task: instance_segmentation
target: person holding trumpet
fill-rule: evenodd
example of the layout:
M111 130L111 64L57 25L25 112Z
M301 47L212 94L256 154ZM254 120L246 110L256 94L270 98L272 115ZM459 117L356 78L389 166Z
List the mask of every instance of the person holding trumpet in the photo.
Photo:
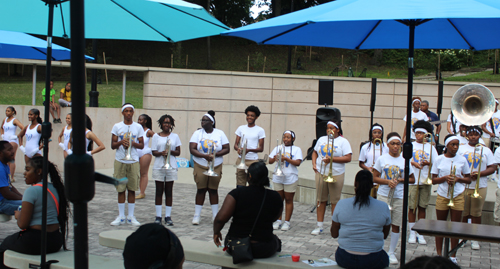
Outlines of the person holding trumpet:
M433 162L438 155L437 151L432 144L432 127L430 123L422 120L416 122L413 127L416 139L413 143L413 156L411 160L411 164L417 176L414 184L409 185L409 205L408 218L410 233L408 243L413 244L418 243L426 246L426 241L423 235L419 235L415 231L411 230L415 224L417 217L417 209L418 211L418 219L426 219L426 209L429 203L432 185L432 180L429 172Z
M397 132L392 132L387 135L387 144L389 148L389 153L383 155L377 160L373 169L373 175L374 181L380 185L377 194L379 200L387 203L391 213L391 237L389 250L388 252L390 264L398 264L398 261L395 255L395 252L400 234L400 227L402 224L403 200L404 190L404 174L405 160L400 153L402 142L401 138ZM412 165L410 166L409 177L409 183L414 183L415 181Z
M295 140L295 132L288 130L283 133L282 140L283 144L277 145L269 155L269 165L277 162L275 171L272 178L274 190L280 194L281 199L285 201L285 221L282 225L282 216L280 215L279 219L273 223L273 229L277 231L280 227L282 231L286 231L290 229L290 221L293 211L293 200L296 189L298 185L298 171L297 167L301 164L303 158L301 149L293 144Z
M457 154L459 147L459 140L456 135L450 134L445 137L444 143L445 147L444 154L438 156L431 169L432 179L432 184L438 184L436 203L436 216L437 220L447 220L449 211L451 215L451 221L457 222L461 221L462 212L464 209L464 196L465 184L470 184L470 168L464 156ZM436 237L436 247L437 255L442 256L443 237ZM458 239L451 239L451 249L458 245ZM456 257L456 253L453 253L450 258L455 263L457 263Z
M470 168L471 178L471 184L466 185L465 194L465 202L462 222L467 223L471 218L471 222L477 224L481 224L481 220L482 210L484 205L487 192L487 177L495 172L496 166L493 154L489 148L480 144L479 140L482 134L482 128L479 126L469 126L466 132L469 144L459 147L458 154L465 157ZM478 241L471 241L471 248L474 250L479 250L480 248Z
M338 201L340 200L342 188L343 188L345 171L345 164L351 161L352 155L351 147L348 140L338 134L341 132L338 120L328 121L326 128L326 135L319 138L316 143L312 156L313 169L315 173L315 179L317 194L317 227L310 233L313 235L318 235L323 232L323 223L328 197L330 196L331 209L332 215Z
M194 132L190 140L189 146L190 152L193 156L194 165L193 174L197 189L195 200L195 213L192 222L193 225L198 225L200 222L201 211L204 203L206 191L209 193L209 198L212 210L212 221L218 213L218 205L219 201L218 192L218 188L222 174L222 170L223 156L230 152L229 142L223 131L215 128L215 112L211 110L204 114L201 120L201 128ZM211 172L209 175L207 172Z
M359 159L359 167L365 170L372 172L374 166L377 159L384 154L389 152L387 145L383 141L383 136L384 134L382 125L376 123L372 125L369 134L369 141L362 146L360 150ZM371 190L371 197L376 198L376 193L378 189L378 184L374 182L374 186Z
M153 135L152 142L152 154L156 157L153 166L152 177L155 182L156 191L155 194L155 208L156 212L155 223L160 224L162 223L162 204L163 194L165 194L165 224L168 226L173 226L173 222L171 218L173 199L173 185L175 180L177 180L177 165L176 156L179 156L181 152L180 146L182 145L178 135L171 132L175 126L175 121L171 115L166 114L161 116L157 122L162 131Z

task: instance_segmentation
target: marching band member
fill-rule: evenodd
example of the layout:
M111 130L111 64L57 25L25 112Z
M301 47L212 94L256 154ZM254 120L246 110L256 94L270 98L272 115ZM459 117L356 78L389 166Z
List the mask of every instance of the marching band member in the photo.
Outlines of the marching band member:
M92 131L92 122L89 116L87 114L86 117L86 130L85 134L86 142L86 146L87 154L92 156L93 155L105 149L104 145L96 135ZM67 145L67 149L64 151L69 155L73 154L72 153L72 143L73 139L72 132L71 130L69 134L70 138ZM93 149L93 143L96 143L98 147L95 149Z
M23 138L26 134L26 147L20 146L20 150L21 149L25 155L25 160L26 164L32 157L38 156L42 156L41 131L42 133L42 120L40 116L40 110L34 108L29 111L28 116L30 123L29 125L25 126L22 130L18 135L20 145L24 144L23 143Z
M476 147L482 134L482 130L480 126L470 126L467 130L468 145L460 146L457 154L465 157L470 168L471 178L471 184L467 185L465 192L465 202L462 222L467 223L470 218L471 222L477 224L481 224L481 219L482 211L487 193L487 177L495 172L496 166L493 154L488 147L483 146L476 150ZM479 168L480 170L480 178L478 192L481 197L473 198L471 196L475 191L477 176ZM480 248L478 241L471 241L471 248L478 251ZM481 159L481 165L479 163Z
M460 131L460 126L461 124L459 120L454 117L453 112L450 112L447 119L447 130L449 134L456 134L458 135Z
M484 141L486 146L489 147L491 137L499 137L500 135L500 111L498 111L498 107L499 101L495 99L495 109L494 113L490 119L488 121L481 125L481 126L483 133L482 137Z
M495 222L500 223L500 180L497 180L496 200L495 201L493 214L494 220ZM496 165L500 164L500 152L499 148L496 149L494 154L494 158Z
M63 150L63 155L65 159L68 155L67 151L68 147L68 144L70 140L72 129L72 120L71 113L68 113L65 119L67 125L62 129L60 134L58 137L58 141L59 145Z
M317 227L310 233L313 235L318 235L323 232L323 223L328 197L330 194L330 201L332 209L332 215L338 201L340 200L342 188L343 188L345 171L345 164L351 161L352 153L351 147L348 140L338 134L342 131L338 125L338 121L334 120L328 122L326 128L327 135L320 137L317 141L312 154L312 159L313 169L315 173L315 179L317 195ZM332 169L332 174L335 182L328 183L323 180L323 174L329 174L330 164ZM333 136L333 149L328 137L331 135Z
M416 121L421 120L423 120L428 121L429 119L425 113L421 111L420 110L421 98L416 96L412 98L412 105L413 109L411 113L411 140L414 141L415 139L415 134L413 131L413 125ZM402 142L405 142L406 136L406 126L404 129ZM402 119L406 122L407 120L407 116L409 115L405 115L404 119Z
M209 193L209 198L212 210L212 221L218 213L218 205L219 201L218 192L218 188L222 175L222 170L223 156L230 152L229 142L223 131L215 128L215 112L211 110L201 118L201 128L194 132L189 143L190 152L193 156L194 166L193 173L197 188L195 200L195 213L192 222L193 225L198 225L200 222L201 211L204 203L206 191ZM209 176L202 173L209 170L209 162L213 162L214 171L219 176ZM215 151L212 155L209 150L212 146L213 143Z
M258 160L258 152L263 152L264 148L265 130L261 127L256 125L255 123L261 113L258 107L251 105L246 108L245 110L247 125L243 125L239 126L235 133L236 137L235 141L234 148L237 152L239 156L236 162L236 166L241 162L241 158L242 150L241 146L244 141L240 141L243 136L247 143L246 147L245 164L248 167ZM244 169L236 169L237 188L238 187L246 186L247 182L247 175Z
M464 124L460 123L459 131L460 132L456 135L459 141L459 147L465 146L465 145L469 144L468 138L467 135L468 126ZM485 141L480 137L478 141L478 143L479 143L486 146Z
M390 247L388 252L390 264L398 264L398 261L395 255L395 252L400 234L400 227L402 223L403 198L404 192L404 174L405 160L400 153L400 148L402 144L402 141L398 133L392 132L387 135L387 144L389 148L389 153L381 156L377 161L374 167L373 172L374 181L381 185L380 186L377 193L378 199L388 204L391 209L391 236ZM410 165L409 178L409 183L415 183L413 169Z
M470 171L466 159L461 155L457 154L459 147L459 140L457 136L450 134L445 137L444 143L445 147L444 154L438 156L431 170L433 184L438 184L436 204L436 216L438 220L447 220L449 211L451 215L451 221L457 222L461 221L462 212L464 209L464 196L465 184L470 184ZM442 253L443 237L436 237L436 251L440 257ZM451 239L451 248L454 248L458 243L458 239ZM450 259L455 263L457 263L455 252Z
M414 130L416 139L413 143L413 157L411 161L411 164L416 174L413 175L417 177L414 184L409 185L409 205L408 218L410 233L408 243L413 244L417 243L417 239L419 244L426 245L425 239L423 235L419 235L415 231L411 230L415 224L417 217L416 211L418 210L418 219L426 219L426 209L429 203L432 185L426 185L425 182L429 175L431 156L435 156L432 159L433 164L438 155L438 154L434 146L432 146L431 142L424 144L424 140L427 133L432 134L432 127L430 123L425 121L417 121L414 125ZM418 189L418 196L417 193L417 187Z
M6 119L2 123L0 131L4 139L0 139L1 140L5 140L9 142L13 147L14 157L16 153L19 146L19 140L16 134L16 129L18 128L22 131L24 127L20 121L14 117L17 112L13 106L8 106L6 109ZM11 160L8 164L11 174L11 182L15 182L14 176L16 167L15 160Z
M281 199L285 201L285 221L282 225L282 216L280 215L279 219L273 223L273 229L278 229L281 227L282 232L290 229L290 221L293 211L293 200L298 183L298 171L297 167L301 164L303 158L301 149L293 144L295 140L295 133L289 129L283 133L282 139L285 146L281 158L283 175L278 175L274 174L272 179L274 190L280 194ZM279 145L273 149L269 156L269 164L272 164L278 161L278 147L282 146ZM275 171L279 165L277 162Z
M383 141L383 136L384 134L382 125L375 123L370 130L369 135L369 142L366 143L361 147L359 157L359 167L366 170L373 171L373 167L379 157L384 154L389 152L387 145ZM374 186L371 190L371 194L370 195L374 198L376 198L376 193L378 189L378 185L374 181ZM380 143L374 143L377 139L381 141Z
M155 134L152 130L152 120L150 116L146 114L141 114L138 119L137 123L141 125L144 130L144 134L143 138L144 142L144 148L137 150L139 156L140 172L140 180L139 185L140 193L136 197L136 199L141 199L145 198L145 191L147 187L148 181L148 173L152 157L152 151L149 145L149 139Z

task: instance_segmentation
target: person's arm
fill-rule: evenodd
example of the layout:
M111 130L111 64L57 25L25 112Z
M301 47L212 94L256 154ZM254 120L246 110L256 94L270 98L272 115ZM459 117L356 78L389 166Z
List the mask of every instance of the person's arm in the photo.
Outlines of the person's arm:
M452 123L451 122L447 122L447 130L449 134L454 134L452 128Z
M12 187L15 191L12 190L8 187L10 186L0 187L0 193L5 199L10 200L22 200L22 196L12 185Z
M341 227L340 223L333 221L332 220L331 230L330 228L331 236L334 238L338 238L339 235L340 225Z
M334 163L349 163L351 161L352 157L352 153L350 153L348 154L343 156L337 157L332 157ZM328 155L322 160L329 165L331 156L330 158Z
M62 143L62 137L64 136L64 132L65 128L64 127L61 131L60 135L58 137L58 143Z
M260 138L262 139L259 139L258 146L256 149L248 149L247 147L247 152L253 152L258 153L263 152L264 148L264 138Z
M436 126L436 130L435 135L439 136L440 132L442 127L441 126L443 125L439 124L437 125Z
M66 100L65 99L65 95L64 90L61 90L60 93L60 99Z
M23 200L22 205L22 209L21 211L17 211L15 212L15 216L17 220L18 227L21 229L29 229L34 209L34 205L31 203Z
M234 146L234 150L238 152L238 154L241 154L240 147L239 149L240 145L241 137L237 135L235 141Z
M139 137L138 140L139 142L137 143L132 140L132 147L135 147L137 149L142 149L144 148L144 144L143 137Z
M127 142L127 146L128 145L128 141L125 140L127 139L125 139L118 141L118 136L117 136L113 134L112 135L111 143L111 147L113 150L117 149L126 142Z
M212 160L212 156L208 154L204 154L199 152L197 149L197 143L193 142L190 142L189 147L190 148L190 152L193 156L206 159L207 161L211 161ZM223 147L224 149L224 144Z
M146 134L147 137L151 137L155 134L152 130L148 130Z
M0 126L0 134L3 135L4 133L3 127L4 123L6 120L5 118L2 122L2 124Z
M491 164L493 165L488 165L486 169L480 172L480 177L484 177L488 176L492 174L496 171L497 165L495 164ZM476 180L477 178L477 172L479 171L473 171L475 172L471 172L470 176L471 178L471 182Z
M236 201L233 196L232 196L228 194L225 199L223 203L221 208L215 218L213 224L213 239L215 244L219 247L222 245L222 238L221 231L225 224L229 221L233 214L235 210L236 205Z
M384 239L387 239L388 236L390 231L391 225L387 225L383 226L383 229Z
M25 126L18 135L19 145L23 145L23 138L26 132L26 130L28 127L29 126Z
M321 168L317 168L316 165L316 161L318 157L318 153L314 150L312 153L311 157L312 159L312 164L313 170L315 173L319 173L320 172L319 169Z
M40 133L42 132L42 124L39 124L37 128L37 132Z
M105 147L104 145L96 135L91 131L87 133L87 139L89 139L96 143L98 147L94 149L91 151L91 155L93 155L100 152L105 149Z
M171 155L174 156L180 156L181 150L180 146L178 146L174 149L176 150L171 150Z
M366 165L363 161L359 161L359 167L365 170L372 171L372 168L371 168L367 166Z
M372 174L373 172L373 181L376 183L384 185L390 185L388 184L392 181L391 180L383 179L381 178L381 174L378 170L374 169L373 168Z
M461 177L456 176L456 182L467 184L470 184L471 183L471 179L470 174L465 174L463 178Z
M218 152L215 153L216 158L217 157L220 157L225 155L229 153L230 151L230 149L229 144L224 144L223 146L222 144L222 149Z
M491 137L495 137L495 134L488 130L486 126L488 122L487 122L483 124L482 123L481 127L483 131L484 132L490 135Z

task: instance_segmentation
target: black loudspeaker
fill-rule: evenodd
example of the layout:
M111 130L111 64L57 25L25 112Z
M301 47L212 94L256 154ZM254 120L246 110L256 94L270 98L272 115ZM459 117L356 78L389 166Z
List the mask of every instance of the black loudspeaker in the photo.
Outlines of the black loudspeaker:
M373 112L374 112L375 108L376 98L376 92L377 82L377 78L372 78L371 94L370 111Z
M439 81L438 88L438 96L437 111L436 111L438 115L440 115L442 111L443 95L443 81Z
M333 105L333 88L334 84L333 80L319 80L319 85L318 104L321 105L325 105L325 106L329 105Z
M316 114L316 137L317 139L322 136L326 136L326 128L327 122L335 119L339 121L340 125L339 124L339 128L341 128L341 113L339 109L331 107L321 107L323 108L318 108Z

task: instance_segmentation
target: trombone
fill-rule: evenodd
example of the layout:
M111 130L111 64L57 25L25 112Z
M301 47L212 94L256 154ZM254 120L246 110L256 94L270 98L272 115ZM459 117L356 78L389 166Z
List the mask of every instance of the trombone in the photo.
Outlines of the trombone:
M279 139L277 139L277 147L278 149L276 154L277 158L277 165L276 170L273 174L277 176L283 176L284 174L282 170L283 169L282 156L284 153L284 146L283 142L280 146L279 141Z
M447 206L452 207L454 206L454 200L453 202L454 194L454 189L456 182L456 166L453 165L453 161L452 160L450 170L450 174L453 178L453 183L448 185L448 192L447 196L450 196L450 200Z
M372 168L375 164L375 147L376 145L380 145L380 156L382 155L383 151L383 143L381 139L379 138L377 138L373 140L373 157Z
M429 162L430 162L429 166L428 175L425 182L423 183L426 185L432 185L431 173L430 173L432 166L432 134L428 132L424 135L422 150L423 154L423 157L425 157L425 146L426 142L431 144L430 149L430 158ZM419 191L420 179L421 173L423 168L419 170L418 178L417 182L416 186L417 186L415 199L413 213L415 213L417 209L418 205L419 195ZM430 137L431 141L427 142L427 137Z
M388 199L388 206L390 211L394 210L393 209L394 197L395 191L397 186L394 187L389 190ZM394 175L394 171L392 168L391 171L393 175L393 176L391 179L391 181L397 180L400 176L400 170L398 166L397 170Z
M215 153L215 144L213 141L209 147L209 155L213 156L212 157L212 159L208 164L208 170L203 172L203 174L208 176L211 177L216 177L219 175L214 171Z
M328 147L330 144L330 140L331 142L331 146L329 151L330 155L330 161L329 172L324 174L323 176L323 180L328 183L335 183L336 181L337 180L333 177L332 170L333 159L334 147L334 136L333 131L330 131L328 135L327 151L328 151ZM326 164L325 166L325 171L326 169Z
M242 149L241 158L240 164L233 166L236 167L238 169L246 170L248 168L245 163L246 152L247 144L247 140L244 139L244 133L241 138L240 147L238 148Z
M132 133L130 131L130 126L127 133L125 133L123 139L127 139L127 137L129 141L128 145L129 144L127 149L126 156L120 160L127 161L134 161L134 160L131 155L132 141Z
M478 192L479 187L480 175L482 162L483 146L479 143L475 145L474 150L474 157L472 165L472 168L476 160L476 156L475 154L477 147L479 147L481 148L479 161L477 175L476 183L474 192L471 196L471 198L482 198ZM472 169L471 170L472 172Z

